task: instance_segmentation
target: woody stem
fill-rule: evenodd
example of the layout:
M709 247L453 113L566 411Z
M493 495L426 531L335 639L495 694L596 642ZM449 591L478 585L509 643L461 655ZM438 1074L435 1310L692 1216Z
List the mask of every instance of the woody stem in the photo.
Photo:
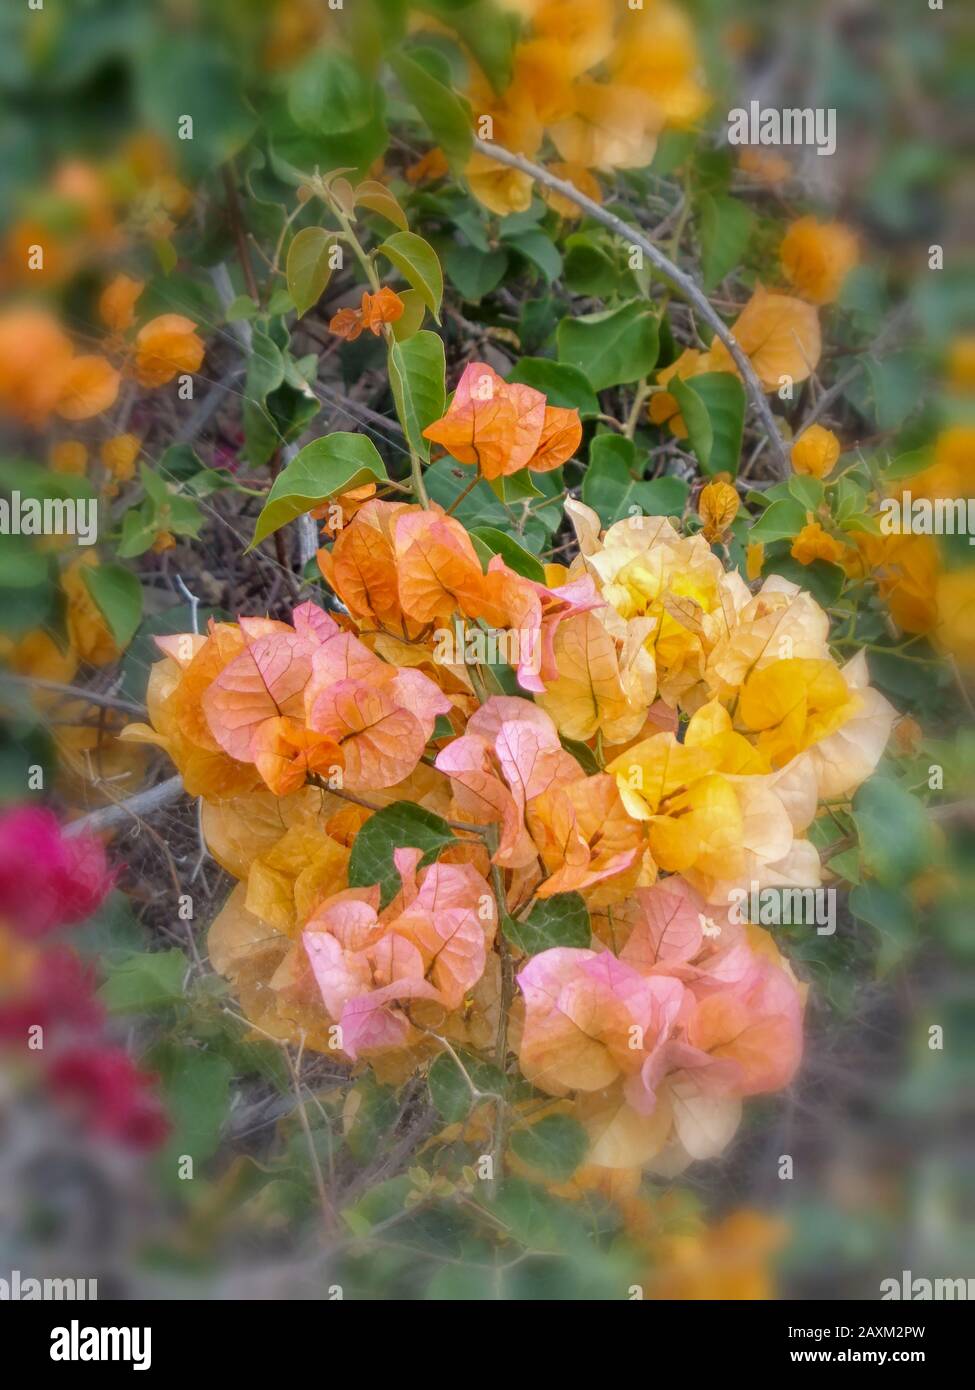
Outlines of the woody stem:
M774 452L782 476L788 476L789 460L782 437L761 385L750 361L731 332L692 277L682 270L638 229L606 209L575 187L572 183L553 174L542 166L491 142L475 138L473 144L477 151L501 164L525 173L542 185L559 193L630 245L639 247L647 259L699 313L728 351L751 398L753 409Z

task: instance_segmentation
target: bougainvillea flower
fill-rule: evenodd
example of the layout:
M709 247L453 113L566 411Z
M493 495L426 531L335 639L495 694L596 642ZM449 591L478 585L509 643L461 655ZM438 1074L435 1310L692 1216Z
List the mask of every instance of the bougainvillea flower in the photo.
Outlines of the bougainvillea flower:
M607 879L617 879L638 862L647 844L644 830L626 811L613 778L605 773L552 785L534 799L527 810L527 827L549 876L536 890L536 896L543 898L562 892L581 891ZM629 880L621 882L620 895L624 897L630 888Z
M219 801L256 790L261 781L253 766L239 762L226 753L210 730L202 700L215 679L243 650L244 637L237 625L210 622L208 635L184 634L155 639L165 657L151 668L146 695L150 724L129 724L120 735L126 741L151 743L164 749L180 771L189 794Z
M131 480L135 473L135 464L141 451L141 441L136 435L127 432L111 437L102 444L99 453L101 461L107 470L118 483Z
M119 371L103 356L96 354L74 356L65 373L56 411L64 418L75 421L86 420L110 408L117 398L121 379Z
M656 673L652 657L644 647L653 625L649 622L624 632L621 641L613 636L599 612L585 612L560 623L555 634L553 658L559 676L537 698L564 736L584 742L600 732L607 743L623 743L639 734L656 696Z
M105 287L99 297L98 306L99 317L106 326L115 333L123 333L133 324L135 316L135 305L145 286L145 282L119 273Z
M193 373L199 370L205 356L205 346L196 331L196 325L190 319L178 314L164 314L149 321L137 334L135 344L135 373L138 381L143 387L154 388L164 385L181 373Z
M713 1058L736 1062L740 1071L734 1085L738 1094L747 1095L781 1089L790 1082L798 1066L802 1051L801 1004L795 985L783 971L763 958L756 965L755 976L744 985L709 994L698 1002L688 1024L688 1041Z
M397 515L394 525L394 553L400 603L404 612L418 623L446 627L458 610L470 617L484 617L494 626L505 627L505 613L497 596L491 594L470 537L458 522L438 509L411 508Z
M791 454L792 469L798 474L822 478L829 474L839 458L841 450L840 442L834 432L814 423L803 431L792 445Z
M657 137L663 123L663 116L654 99L638 87L598 81L590 77L581 77L572 90L574 113L550 126L549 134L563 161L593 169L642 168L651 163L655 154Z
M488 564L488 583L495 576L504 576L498 596L504 609L504 625L519 635L516 672L521 688L540 694L560 676L555 653L555 638L560 623L573 616L605 606L590 575L585 575L568 583L550 588L515 574L497 554Z
M804 381L817 369L822 351L820 327L816 310L812 305L790 296L768 291L759 285L731 327L739 346L749 359L765 391L779 390L785 377L796 383ZM709 371L736 371L732 358L720 340L715 339L709 354L710 362Z
M376 336L380 335L385 325L394 323L401 318L405 307L403 301L394 291L384 286L374 294L363 292L360 309L345 308L338 311L330 321L329 328L331 332L350 342L355 341L364 331L369 330Z
M259 738L263 726L282 717L303 720L305 708L304 694L312 674L312 658L319 644L314 639L280 624L272 632L260 633L246 619L240 626L245 640L241 653L222 670L203 695L202 705L212 734L222 749L238 761L255 762L255 740Z
M325 578L357 621L375 626L409 639L421 632L425 624L409 620L404 613L400 602L394 541L394 528L397 517L409 510L407 504L372 500L366 502L350 522L339 531L331 551L323 549L318 552L318 564Z
M516 473L523 468L549 471L570 459L581 441L581 424L577 410L548 406L544 394L528 386L506 382L488 364L471 362L462 375L447 413L424 431L424 437L442 445L458 462L476 465L487 480Z
M69 945L59 944L41 949L26 945L21 933L14 940L0 927L0 1040L22 1047L32 1028L41 1027L49 1042L60 1029L91 1033L104 1022L104 1011L95 994L97 980L94 965L86 964Z
M533 30L540 40L549 42L559 53L563 70L570 76L575 77L602 63L609 57L614 48L613 17L611 10L602 0L543 0L542 4L534 6L531 17Z
M106 1045L78 1045L58 1055L51 1064L48 1077L53 1092L62 1101L80 1109L83 1122L92 1132L139 1151L151 1150L163 1144L171 1125L153 1089L156 1077L138 1069L122 1048Z
M538 706L516 697L492 697L470 718L465 735L454 740L436 756L436 768L451 778L454 805L458 816L477 824L497 824L501 833L494 861L512 869L532 864L539 851L525 830L524 821L527 806L555 784L584 776L579 764L563 749L555 726Z
M279 716L263 723L255 732L250 749L256 768L266 784L275 795L283 797L303 786L310 775L316 775L327 780L345 765L343 750L333 738L310 729L301 722L286 716Z
M598 181L592 173L581 166L555 161L547 166L550 172L558 178L571 184L580 192L599 205L603 204L603 191ZM578 203L571 200L556 190L543 187L540 191L546 203L564 219L568 221L578 221L584 214Z
M738 513L740 506L740 501L736 489L727 482L715 481L705 485L698 498L698 513L703 524L702 533L709 543L719 539L731 525Z
M403 887L385 910L379 914L379 889L349 890L326 900L309 921L301 938L327 1013L341 1026L341 1049L354 1059L362 1051L376 1051L404 1045L414 1030L402 1006L412 1000L432 1000L454 1010L482 976L496 925L493 899L486 881L468 864L435 864L418 871L422 851L398 848L393 856Z
M654 4L624 13L622 29L613 53L610 68L613 80L625 86L638 87L650 96L669 124L683 129L698 120L707 108L710 100L701 80L701 64L692 23L685 13L665 0L655 0Z
M685 987L677 979L643 976L608 952L556 947L534 956L517 976L525 1001L525 1020L519 1055L520 1069L533 1084L553 1095L563 1095L572 1090L597 1091L623 1076L638 1073L646 1055L668 1035L679 1014Z
M557 673L554 652L554 633L562 620L601 604L591 578L585 575L552 589L515 573L500 556L493 556L485 573L466 529L438 507L424 508L371 500L361 507L350 524L340 530L331 551L319 551L319 564L326 578L358 621L411 644L422 638L432 643L437 632L452 635L455 621L480 620L490 628L513 634L509 646L522 688L540 692ZM397 648L401 662L409 660L409 648Z
M73 344L54 317L46 311L30 307L13 307L0 314L0 411L30 425L41 425L49 418L58 404L73 355Z
M806 748L832 733L851 717L859 703L838 668L831 661L793 658L776 662L752 673L742 685L738 711L745 727L758 734L757 745L774 767L780 767Z
M472 110L490 119L493 129L493 139L505 148L518 150L530 158L540 149L544 135L544 128L538 114L532 92L511 87L500 99L488 82L475 75L468 90ZM531 206L534 183L531 175L499 163L486 155L475 151L465 165L464 174L473 196L498 217L525 211Z
M451 702L422 672L397 670L388 666L389 678L380 684L368 679L339 681L318 694L309 716L311 728L335 740L340 745L345 761L345 785L356 791L392 786L404 780L416 766L433 731L437 715L449 711Z
M814 773L817 799L830 800L850 796L875 771L889 739L898 712L881 693L870 686L870 675L865 652L861 650L842 669L842 677L856 705L838 728L814 741L804 755Z
M422 672L399 669L384 662L314 605L307 604L294 611L295 626L241 618L243 649L211 682L202 697L202 708L212 735L222 750L238 761L254 763L269 786L283 796L301 785L302 773L327 773L344 766L346 783L353 789L388 787L406 778L418 762L438 716L450 710L450 701Z
M806 524L795 537L790 548L790 555L802 565L810 565L818 561L835 564L841 563L849 548L845 543L827 532L819 522L814 521Z
M661 1171L679 1171L692 1158L711 1158L723 1149L738 1127L741 1096L787 1085L798 1064L801 1047L801 991L766 932L734 924L727 913L710 908L684 880L672 876L636 893L640 913L619 960L608 952L555 949L536 955L518 976L527 1004L520 1057L522 1068L537 1086L559 1096L576 1090L576 1112L591 1136L591 1160L612 1167L640 1166L660 1156ZM654 987L643 992L640 979Z
M859 260L858 238L849 228L838 222L821 222L812 216L799 219L790 226L780 247L780 257L783 271L799 295L817 305L829 304L837 299L847 276Z
M786 656L829 661L829 618L812 597L790 581L774 575L765 580L759 593L740 606L726 630L717 639L707 659L704 679L709 691L723 701L734 701L742 684L751 672L775 663Z
M600 611L600 622L627 647L638 641L652 658L660 695L671 706L680 701L693 708L704 692L699 690L710 650L732 629L739 609L752 597L738 573L727 573L703 536L681 537L669 518L634 516L614 524L601 537L598 517L579 503L570 510L582 553L569 573L585 570L594 576L607 608Z
M0 916L18 936L39 937L59 926L79 922L92 915L110 891L113 881L100 841L84 834L66 839L53 812L38 807L22 806L0 815Z

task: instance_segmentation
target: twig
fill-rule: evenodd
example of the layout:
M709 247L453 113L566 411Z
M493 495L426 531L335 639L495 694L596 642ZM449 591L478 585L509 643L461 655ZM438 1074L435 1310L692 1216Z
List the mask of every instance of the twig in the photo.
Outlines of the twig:
M752 365L733 335L694 280L677 266L641 232L585 195L570 182L558 177L540 165L493 143L474 138L475 150L498 162L527 174L544 186L561 194L629 244L638 246L649 260L696 309L727 349L740 373L756 414L772 445L783 476L787 475L789 467L788 456L774 416Z
M303 1038L297 1064L293 1062L286 1043L281 1043L281 1050L286 1062L292 1081L300 1123L303 1130L322 1214L326 1237L335 1235L337 1222L336 1214L326 1186L301 1090L299 1071L304 1048Z
M0 680L5 683L28 689L39 689L76 698L105 709L114 709L139 716L146 716L146 707L140 704L110 695L93 692L77 686L33 677L27 678L4 673Z
M123 822L128 818L143 818L178 799L184 792L182 779L178 774L155 787L112 805L98 809L66 825L64 829L65 836L71 837L84 833L97 832Z
M236 171L232 160L223 169L229 221L236 245L238 256L248 293L255 304L260 304L260 292L257 284L246 241L236 183Z

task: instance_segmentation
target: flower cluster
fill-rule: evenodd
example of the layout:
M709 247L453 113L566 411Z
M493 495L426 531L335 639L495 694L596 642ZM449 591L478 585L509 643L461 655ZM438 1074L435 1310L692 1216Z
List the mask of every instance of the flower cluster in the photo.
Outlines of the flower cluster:
M78 1116L86 1130L130 1149L143 1150L157 1147L168 1134L169 1124L153 1089L154 1078L138 1069L124 1049L103 1037L104 1012L95 995L95 972L67 942L48 940L55 932L91 917L114 884L101 843L85 834L66 839L50 811L21 806L0 816L0 1045L36 1046L44 1084L59 1103Z
M449 1043L488 1048L500 1020L525 1078L545 1094L570 1099L591 1140L590 1162L611 1169L655 1162L666 1172L719 1151L736 1128L742 1097L784 1087L799 1063L803 990L766 930L735 918L730 906L741 887L821 884L821 861L808 833L822 801L847 800L878 764L895 712L870 685L863 654L841 669L828 646L828 617L809 594L773 575L755 593L700 534L685 535L667 518L634 516L604 529L583 503L567 503L580 552L570 566L546 566L543 583L519 574L498 554L485 565L461 523L441 509L362 496L318 560L343 608L334 615L304 603L288 623L252 618L158 640L166 658L153 669L148 700L152 726L131 726L126 736L163 745L203 806L209 849L241 882L210 932L210 955L261 1032L367 1061L384 1075L404 1075ZM575 423L493 376L482 409L473 366L444 419L427 432L461 457L525 467ZM452 623L518 633L511 673L521 693L503 693L490 665L436 660L437 633ZM379 853L370 822L405 806L438 828L432 844L410 824ZM737 500L715 483L700 511L715 538L733 521ZM576 904L585 924L559 933ZM513 965L519 998L506 995L506 970Z
M603 0L519 0L515 7L526 26L514 50L512 78L500 95L477 67L466 94L478 124L490 117L489 139L533 157L548 138L559 156L551 170L599 200L598 171L643 167L652 161L659 133L667 127L686 128L700 118L709 105L692 26L683 11L663 0L640 9L615 6ZM472 192L482 204L499 215L526 210L532 200L533 182L529 175L500 165L485 154L475 152L464 170ZM562 217L578 218L579 208L556 193L546 195ZM428 162L416 176L438 169Z

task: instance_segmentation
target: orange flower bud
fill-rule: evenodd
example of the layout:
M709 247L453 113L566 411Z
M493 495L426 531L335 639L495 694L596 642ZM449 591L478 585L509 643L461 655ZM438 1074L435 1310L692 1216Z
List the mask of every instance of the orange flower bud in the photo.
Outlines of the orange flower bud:
M134 476L135 462L141 450L141 442L138 437L129 433L114 436L103 443L100 450L100 457L103 464L116 480L123 482L130 480Z
M793 542L790 553L800 564L809 565L820 559L832 563L839 563L847 551L844 544L826 532L818 522L813 521L804 526Z
M142 386L152 388L164 385L180 373L191 373L197 371L202 363L205 351L204 344L195 331L196 326L189 318L175 314L164 314L153 319L142 328L136 338L136 356L135 367L137 379Z
M117 398L120 382L120 373L105 357L95 354L74 357L67 371L57 407L58 412L64 419L81 420L90 418L110 408Z
M103 290L98 303L99 315L106 326L114 332L122 333L131 326L134 320L134 306L144 288L144 281L136 280L124 274L119 274Z
M859 256L857 238L851 230L839 223L821 223L812 217L804 217L791 225L781 245L780 256L783 271L798 293L815 304L828 304L837 299L847 274L857 263Z
M703 487L698 500L698 513L703 523L703 536L710 542L717 540L731 525L739 511L740 503L736 489L725 481L714 481Z
M831 472L839 457L841 450L840 442L834 433L818 424L813 424L801 434L792 446L791 455L792 467L797 474L822 478Z

